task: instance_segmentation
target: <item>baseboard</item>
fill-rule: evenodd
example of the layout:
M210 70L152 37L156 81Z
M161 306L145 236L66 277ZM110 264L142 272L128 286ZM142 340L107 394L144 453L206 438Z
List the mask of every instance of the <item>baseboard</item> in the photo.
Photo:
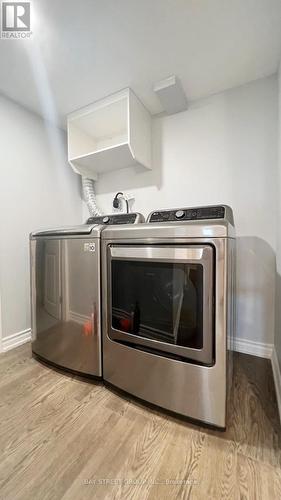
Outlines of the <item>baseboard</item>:
M87 322L91 321L91 317L85 316L87 315L82 315L78 313L71 311L69 311L68 314L68 319L82 325L86 323Z
M272 367L275 386L277 402L279 411L280 421L281 423L281 373L279 364L276 352L275 347L273 349L271 361L272 363Z
M31 340L31 328L24 330L6 337L2 338L2 351L5 352L17 347Z
M271 359L273 350L273 345L271 344L253 341L239 338L235 338L233 341L233 350L242 353L256 356Z
M233 350L242 353L256 356L270 359L271 361L272 368L276 395L279 413L280 421L281 423L281 374L276 352L275 348L273 344L261 343L243 339L236 338L233 343Z
M274 349L272 344L258 342L242 339L236 338L233 342L233 350L238 352L256 356L271 359L274 355ZM31 329L27 329L3 338L2 339L2 351L7 351L13 348L23 344L31 340ZM69 311L69 319L78 323L83 324L91 319L90 317L76 313L72 311Z

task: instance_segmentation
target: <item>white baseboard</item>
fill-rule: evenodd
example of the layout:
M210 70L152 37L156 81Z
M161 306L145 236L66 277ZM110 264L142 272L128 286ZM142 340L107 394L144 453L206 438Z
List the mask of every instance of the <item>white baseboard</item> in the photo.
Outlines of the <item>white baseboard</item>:
M279 411L280 421L281 423L281 373L279 364L276 352L275 347L273 349L271 361L272 365L273 374L275 386L277 401Z
M71 311L69 311L68 314L68 319L82 325L89 321L91 321L91 317L85 316L87 315L82 315L78 313Z
M5 352L17 347L31 340L31 328L24 330L14 334L2 338L2 351Z
M256 356L266 358L271 360L276 395L279 413L280 421L281 423L281 374L276 352L275 348L273 344L261 343L243 339L235 338L233 344L233 350L242 353Z
M256 356L271 359L273 350L273 344L258 342L253 341L239 338L235 338L233 342L233 350L242 353Z

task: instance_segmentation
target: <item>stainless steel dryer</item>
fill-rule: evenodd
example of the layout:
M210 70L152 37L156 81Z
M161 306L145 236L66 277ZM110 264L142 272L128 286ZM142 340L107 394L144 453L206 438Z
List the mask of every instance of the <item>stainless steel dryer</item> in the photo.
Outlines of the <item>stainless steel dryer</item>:
M227 206L214 206L152 212L146 225L106 228L102 233L103 331L103 376L106 381L144 400L185 416L222 428L226 426L226 411L227 391L230 387L231 375L230 341L233 334L234 316L235 237L232 210Z
M68 370L87 375L98 377L102 377L101 342L101 306L100 289L101 285L100 268L100 235L104 226L114 224L134 224L143 221L143 215L130 213L96 217L90 217L85 225L33 232L30 237L31 271L32 337L32 350L35 355L48 362Z

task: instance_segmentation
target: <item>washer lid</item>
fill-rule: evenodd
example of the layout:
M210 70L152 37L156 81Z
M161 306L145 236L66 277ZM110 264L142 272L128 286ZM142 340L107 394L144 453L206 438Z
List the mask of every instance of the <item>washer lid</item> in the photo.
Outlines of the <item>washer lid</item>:
M37 237L60 236L69 236L73 235L77 236L79 235L84 236L91 235L95 237L99 237L102 227L96 224L82 224L84 225L73 226L69 226L58 228L49 229L45 230L32 232L30 235L31 238Z

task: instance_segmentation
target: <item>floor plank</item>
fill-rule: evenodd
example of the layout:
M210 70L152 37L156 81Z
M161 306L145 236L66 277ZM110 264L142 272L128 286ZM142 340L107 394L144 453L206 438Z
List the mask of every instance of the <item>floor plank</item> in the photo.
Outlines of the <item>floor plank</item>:
M270 361L245 355L235 355L234 383L232 391L226 433L197 426L156 409L149 408L128 396L124 397L98 383L89 382L78 377L64 374L40 363L32 357L29 344L0 355L0 447L1 451L0 470L0 500L47 500L128 499L132 500L177 499L274 500L281 498L281 432Z

